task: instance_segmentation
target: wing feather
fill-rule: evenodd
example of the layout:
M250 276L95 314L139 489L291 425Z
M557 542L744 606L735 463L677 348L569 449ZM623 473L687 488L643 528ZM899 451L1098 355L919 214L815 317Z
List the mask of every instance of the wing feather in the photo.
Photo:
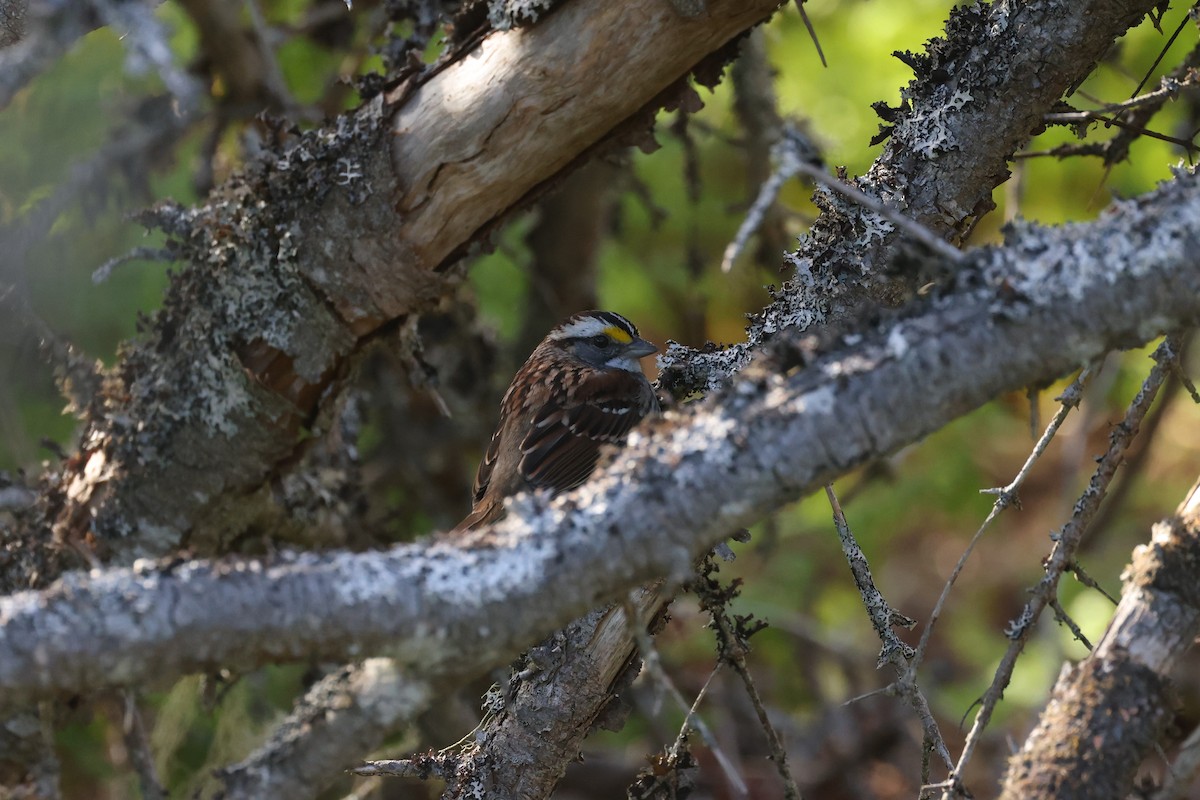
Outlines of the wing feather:
M584 482L593 470L603 444L621 442L631 429L657 406L657 401L645 378L628 373L618 373L592 377L560 396L562 403L549 402L539 410L528 433L521 444L520 471L532 488L548 488L556 492L568 490Z
M503 513L503 498L523 490L548 489L555 493L572 489L585 481L595 468L603 444L622 442L630 430L648 414L658 410L658 402L645 376L622 370L607 371L564 369L561 362L548 362L544 352L535 351L514 379L501 404L501 423L492 437L477 472L473 490L473 510L454 530L468 530L491 522Z

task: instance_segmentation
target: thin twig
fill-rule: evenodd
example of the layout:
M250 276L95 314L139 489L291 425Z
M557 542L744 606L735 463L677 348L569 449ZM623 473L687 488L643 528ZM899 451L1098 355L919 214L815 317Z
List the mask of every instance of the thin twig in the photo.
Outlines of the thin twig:
M1190 141L1159 133L1146 128L1128 123L1119 118L1092 111L1081 111L1077 112L1057 112L1044 115L1043 120L1048 123L1057 124L1078 124L1082 122L1095 121L1120 128L1131 130L1143 135L1182 147L1189 153L1197 152L1200 148Z
M663 668L660 657L647 632L645 622L638 613L632 593L622 604L630 631L638 645L645 668L681 709L691 717L691 729L699 734L725 773L734 797L749 798L749 790L731 760L720 746L716 738L701 717L691 715L692 704L689 704Z
M1200 76L1192 69L1182 77L1164 77L1159 89L1140 95L1136 95L1125 101L1103 104L1099 108L1075 112L1055 112L1044 115L1045 120L1049 122L1082 122L1090 120L1089 114L1104 113L1115 113L1150 105L1161 104L1167 100L1173 99L1186 89L1196 88L1200 83Z
M1174 354L1174 356L1169 363L1173 374L1188 392L1194 403L1200 404L1200 396L1194 383L1190 377L1186 372L1182 365L1182 356L1190 339L1190 333L1183 337L1183 344L1179 351Z
M1055 600L1061 576L1073 564L1076 551L1111 483L1125 451L1138 432L1141 422L1171 371L1170 364L1180 345L1180 336L1170 334L1160 345L1152 356L1156 362L1129 406L1123 419L1111 432L1109 447L1099 460L1088 486L1077 500L1071 517L1053 537L1054 545L1044 564L1045 575L1031 591L1031 596L1019 617L1011 622L1006 632L1010 643L983 698L957 764L952 772L942 796L944 800L963 795L961 777L1004 690L1008 685L1018 659L1042 611Z
M907 216L900 211L867 194L857 187L830 176L820 168L806 162L801 162L797 167L797 171L824 186L845 196L854 202L879 215L942 257L957 263L965 258L964 254L923 225Z
M1130 146L1154 116L1173 97L1168 93L1157 92L1142 96L1148 101L1120 111L1123 120L1129 126L1118 131L1116 135L1106 141L1062 145L1046 151L1019 153L1015 155L1017 159L1041 156L1054 156L1060 158L1075 156L1100 156L1109 167L1128 158ZM1186 83L1190 85L1196 82L1196 71L1200 66L1200 45L1191 49L1169 73L1160 79L1160 87ZM1194 5L1192 15L1196 14Z
M831 176L823 169L818 149L796 125L790 123L784 126L783 135L772 152L778 166L762 187L733 240L727 247L722 260L722 269L727 272L751 235L757 230L783 184L796 174L803 174L822 186L837 192L882 217L939 255L954 262L959 262L965 257L963 253L938 236L928 228L900 211L867 194L857 187Z
M745 640L763 627L765 622L749 631L740 631L730 619L724 603L732 598L737 589L732 588L723 592L709 571L704 571L695 585L703 607L709 612L717 634L720 659L718 664L729 663L741 679L766 737L771 757L784 784L784 797L788 800L800 800L801 793L789 767L787 752L777 731L772 723L746 663L748 647ZM743 627L746 620L740 620ZM712 561L706 560L708 566Z
M786 155L788 149L777 146L774 149L778 155L775 168L767 179L763 182L755 199L746 213L733 239L726 247L722 257L721 266L722 272L729 273L751 237L762 225L783 186L798 173L796 160Z
M1106 502L1093 520L1089 529L1089 538L1098 539L1122 512L1126 500L1132 496L1134 488L1145 473L1143 467L1149 460L1159 439L1157 435L1175 402L1181 393L1182 384L1179 371L1174 371L1160 391L1156 403L1142 423L1139 444L1126 457L1121 475L1109 493ZM1190 339L1190 334L1183 337L1185 350ZM1178 368L1178 358L1171 366ZM1081 434L1080 440L1086 439L1086 434Z
M1085 572L1081 566L1077 563L1073 563L1070 568L1077 580L1084 585L1098 592L1107 599L1115 606L1119 605L1119 601L1111 594L1102 587L1098 582Z
M832 486L826 485L826 491L841 544L873 626L884 644L876 666L891 663L897 672L897 678L885 691L905 700L917 714L922 726L925 744L935 750L948 769L952 768L953 762L928 703L916 682L915 673L908 667L914 652L911 648L899 640L891 628L896 624L910 629L916 625L915 621L893 610L875 586L865 557L853 536Z
M1187 13L1181 20L1179 24L1160 50L1154 61L1147 70L1146 74L1132 92L1132 96L1136 97L1143 87L1151 74L1155 71L1189 20L1194 19L1193 13ZM1192 11L1194 12L1197 6L1193 5Z
M804 6L804 0L795 0L795 4L799 12L803 22L813 42L823 67L827 67L828 65L813 25L805 11Z
M982 492L998 495L991 510L970 541L950 574L934 607L910 665L910 672L914 673L923 661L933 631L939 620L950 592L976 545L996 517L1011 505L1019 504L1017 492L1028 476L1033 466L1044 452L1072 409L1077 408L1082 397L1082 390L1093 368L1089 367L1084 369L1057 399L1061 403L1061 407L1049 424L1022 467L1012 481L1004 488L984 490Z
M288 88L287 83L277 57L271 32L259 4L258 0L244 0L258 44L263 64L264 78L269 90L283 107L294 113L300 110L298 104L292 96Z
M118 266L133 261L177 261L177 255L168 248L160 248L144 246L135 247L123 254L109 259L92 272L92 284L99 284L104 282L110 277L113 270Z
M425 780L432 778L440 778L447 779L453 776L456 765L439 754L430 753L407 759L370 761L348 770L351 774L361 777L404 777Z
M1067 626L1072 633L1075 639L1082 643L1089 652L1094 647L1084 634L1078 625L1063 608L1060 601L1056 597L1051 600L1049 605L1054 612L1056 621Z
M1108 150L1108 142L1089 142L1077 144L1063 144L1047 150L1025 151L1014 153L1012 157L1018 162L1025 159L1048 157L1063 159L1079 156L1091 156L1106 157Z
M126 749L133 767L138 777L142 800L164 800L166 793L156 771L154 759L134 691L127 690L120 693L124 705L123 712L122 733Z
M686 714L676 738L671 747L671 753L676 757L680 756L686 748L686 742L693 728L693 722L697 717L699 708L713 681L721 669L722 663L718 662L711 671L706 681L697 694Z
M915 627L916 621L893 610L875 586L866 557L853 536L832 486L826 485L825 490L833 512L833 517L844 555L848 563L875 632L884 644L877 660L877 668L889 663L896 664L898 656L903 666L907 666L908 660L915 652L897 637L893 629L893 625L900 625L908 629Z

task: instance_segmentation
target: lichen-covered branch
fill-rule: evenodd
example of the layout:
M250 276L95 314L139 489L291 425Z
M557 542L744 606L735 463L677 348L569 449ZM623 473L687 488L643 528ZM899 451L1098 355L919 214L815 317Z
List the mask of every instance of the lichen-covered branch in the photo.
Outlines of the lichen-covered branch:
M1073 800L1127 796L1133 789L1138 767L1152 751L1172 716L1171 671L1200 635L1200 592L1196 579L1200 566L1200 487L1197 483L1172 517L1154 526L1150 543L1136 548L1131 566L1126 570L1123 597L1103 638L1084 662L1063 671L1036 729L1030 734L1020 752L1011 759L1004 784L1002 798L1063 798Z
M381 654L394 656L416 675L467 674L502 662L587 609L649 579L685 579L695 557L735 529L866 461L910 444L1003 391L1052 380L1114 347L1132 346L1200 318L1200 275L1194 256L1200 246L1200 177L1185 173L1142 198L1117 204L1098 222L1049 229L1023 225L1004 247L976 250L955 288L823 355L784 337L732 387L711 400L643 425L593 482L551 501L534 495L514 499L508 519L473 536L398 547L386 553L303 555L277 562L197 562L161 569L144 566L69 577L45 592L23 592L0 600L0 705L13 706L43 697L221 666L243 670L268 661Z
M568 625L525 654L521 672L513 676L510 685L500 687L502 700L480 725L479 734L453 757L458 764L444 800L460 800L480 796L502 800L549 797L568 765L577 759L584 739L598 729L620 730L629 711L627 700L621 696L637 674L641 662L625 609L615 604L595 610ZM671 595L665 587L657 584L634 593L631 604L642 623L660 624Z
M268 481L325 427L355 352L403 318L429 310L454 289L462 276L448 268L465 249L604 141L648 130L656 109L679 99L689 72L736 37L774 12L778 0L712 0L703 16L685 19L657 0L573 0L531 27L489 34L432 69L402 71L369 102L325 128L307 132L278 129L274 149L193 209L164 205L143 219L169 233L173 255L192 266L175 278L146 336L127 347L93 406L77 454L58 475L48 476L40 516L20 544L31 551L83 545L118 563L169 552L184 543L200 554L223 552L241 531L276 515ZM26 587L30 572L0 572L0 587ZM57 561L49 553L35 572L44 583L57 575Z
M994 52L1005 52L1005 58L1019 60L1025 57L1020 44L1033 33L1019 28L989 29L983 27L954 24L947 30L947 38L956 40L951 46L942 41L935 43L930 57L948 50L971 54L981 41ZM1084 49L1070 52L1093 53L1099 45L1097 37L1117 35L1122 28L1109 19L1085 13L1078 21L1085 26L1082 36L1069 20L1061 19L1045 32L1047 37L1062 36L1068 47L1075 48L1077 40L1085 43ZM1019 98L1020 103L1044 104L1047 100L1042 94L1027 92L1024 82L1030 79L1027 71L1008 72L999 68L990 74L996 97ZM948 159L924 159L918 154L898 155L900 138L888 147L877 171L885 176L896 172L894 164L903 163L925 171L951 167ZM1076 83L1091 70L1091 61L1072 62L1056 59L1054 63L1042 67L1054 71L1054 81L1063 86ZM996 156L994 151L975 146L975 139L963 142L962 159L976 159L968 174L991 169ZM1003 131L1010 141L1019 141L1027 134L1020 126L1024 117L1017 118L1007 112L988 122L989 130ZM968 130L972 122L965 121L968 111L953 108L938 110L930 103L911 109L913 114L943 114L951 126L958 125L960 130ZM570 748L559 749L548 742L554 736L566 736L580 728L567 721L565 731L555 731L543 739L543 752L550 760ZM574 719L588 719L596 710L587 708L586 699L577 694L569 710ZM978 191L978 187L956 179L947 184L957 191ZM492 749L490 762L501 773L504 766L495 760L504 756L504 749ZM857 243L845 247L846 252L853 252L859 244L873 253L877 243ZM930 208L928 194L919 194L915 208ZM925 91L932 92L936 82L929 76L916 81L928 87ZM555 684L547 681L543 697L548 699L554 696ZM862 232L848 226L837 235L856 236ZM1004 104L994 102L987 105L990 113ZM522 753L515 756L523 765L529 753ZM539 769L548 764L538 756L535 760ZM346 760L360 756L347 750ZM816 242L807 242L802 246L810 249L816 246ZM956 169L964 167L958 159L952 166ZM965 205L973 208L975 201L973 196ZM547 326L533 324L535 330L542 331ZM577 651L570 651L568 659L574 658ZM771 113L760 108L759 116ZM834 239L828 239L825 244L831 247ZM1029 111L1030 119L1037 112ZM533 705L541 704L535 697ZM853 276L841 275L844 280ZM765 71L765 63L758 66ZM529 319L538 319L536 313ZM1066 52L1065 48L1054 48Z
M0 76L0 109L5 108L16 93L39 73L48 68L80 38L101 25L97 11L90 3L58 3L23 0L5 0L0 5Z
M380 745L385 737L410 723L434 702L439 691L432 681L410 678L391 659L373 658L338 669L313 686L268 740L243 761L220 770L214 777L220 789L212 793L231 800L271 797L314 797L347 767L347 752L360 760Z
M1064 4L1050 0L962 5L951 12L944 38L931 41L924 54L904 53L904 60L914 68L915 78L903 91L901 108L877 107L886 124L887 146L866 175L854 180L858 188L943 237L953 241L969 222L992 209L991 190L1009 177L1007 161L1043 124L1041 115L1087 75L1113 42L1159 3L1152 0L1091 0ZM824 189L815 196L822 213L788 260L794 272L767 308L750 322L747 341L717 352L698 352L674 344L667 358L669 378L677 394L721 385L779 330L845 323L865 307L899 305L931 276L886 269L905 240L903 231L870 210Z

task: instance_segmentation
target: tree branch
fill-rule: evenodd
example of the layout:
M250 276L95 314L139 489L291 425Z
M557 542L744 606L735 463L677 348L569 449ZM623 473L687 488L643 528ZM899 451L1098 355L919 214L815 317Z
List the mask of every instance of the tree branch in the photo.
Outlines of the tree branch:
M374 658L338 669L314 685L263 745L241 762L218 771L215 776L220 788L211 794L232 800L271 797L313 797L346 767L346 751L354 752L361 758L379 746L385 737L411 722L435 700L439 690L431 681L410 679L392 659Z
M1172 718L1171 672L1200 633L1200 593L1196 579L1200 557L1200 482L1196 483L1173 517L1153 526L1151 542L1135 549L1131 567L1126 571L1123 597L1103 638L1084 662L1063 671L1036 729L1028 737L1021 751L1011 760L1004 784L1002 798L1049 797L1075 799L1125 796L1132 790L1137 771Z
M277 563L192 563L159 571L145 566L67 577L49 591L17 593L0 601L0 704L10 706L63 692L125 684L221 666L245 669L269 661L388 653L416 675L470 674L512 658L519 650L595 605L650 579L685 580L695 557L734 530L864 462L917 440L1002 392L1052 380L1113 347L1131 346L1200 318L1200 274L1193 255L1200 246L1200 178L1183 172L1176 180L1135 201L1122 203L1096 223L1055 228L1021 227L1005 247L976 250L957 288L863 336L860 342L820 356L783 337L770 356L719 397L643 426L597 480L552 501L536 496L515 499L508 519L473 536L394 548L386 553L302 555Z
M974 219L992 209L991 190L1009 177L1007 161L1043 124L1041 116L1086 76L1115 40L1158 4L1153 0L1095 0L1065 4L1047 0L965 5L952 10L944 38L931 41L924 54L898 54L915 72L915 79L902 91L900 108L876 107L885 123L879 138L888 138L887 146L867 174L851 182L869 196L895 208L935 234L952 240ZM855 318L863 307L900 305L930 278L909 269L888 269L905 240L905 232L868 209L825 190L814 197L822 213L788 261L795 273L770 305L750 321L747 341L717 352L698 352L675 344L667 351L666 370L677 394L721 386L778 330L833 326Z
M322 429L322 414L340 389L354 353L403 317L429 310L458 284L459 276L446 270L466 248L616 130L645 130L659 106L679 98L687 71L774 10L778 0L713 0L703 16L686 20L657 0L574 0L530 28L488 35L473 49L419 75L397 76L397 85L330 127L310 132L278 131L283 145L214 193L205 206L189 210L165 205L145 219L171 233L179 255L193 265L173 283L147 337L126 349L83 435L81 452L52 480L39 530L53 530L57 542L97 542L103 556L121 563L170 551L184 541L198 553L222 552L231 538L259 519L270 518L274 501L263 483ZM0 586L18 586L24 576L3 574ZM574 32L586 28L598 34L581 40Z
M100 26L101 22L96 10L91 3L57 3L20 0L5 0L0 11L4 32L0 49L0 109L4 109L20 89L59 58L81 37Z

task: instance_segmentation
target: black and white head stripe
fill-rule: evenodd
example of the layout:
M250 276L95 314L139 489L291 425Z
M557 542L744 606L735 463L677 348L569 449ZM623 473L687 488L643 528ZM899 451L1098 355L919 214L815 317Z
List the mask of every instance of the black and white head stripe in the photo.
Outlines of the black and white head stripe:
M578 313L566 320L551 332L549 338L560 341L572 339L581 339L604 334L621 344L628 344L639 337L638 329L631 322L620 315L612 312L592 310Z

